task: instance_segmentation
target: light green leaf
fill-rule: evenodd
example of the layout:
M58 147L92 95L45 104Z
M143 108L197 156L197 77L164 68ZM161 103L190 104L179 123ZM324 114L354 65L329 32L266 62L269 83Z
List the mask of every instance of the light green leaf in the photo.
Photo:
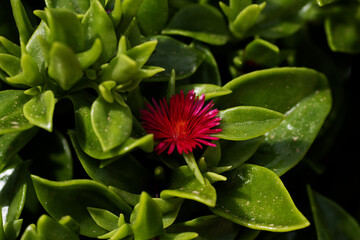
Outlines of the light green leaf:
M23 107L31 98L31 96L25 95L22 90L6 90L0 92L0 134L10 133L13 132L22 131L30 128L34 126L25 118L23 111Z
M124 0L122 3L122 17L120 23L119 27L118 25L118 31L116 32L124 33L129 26L133 19L136 15L138 11L144 0Z
M159 240L187 240L196 239L198 236L199 235L195 232L184 232L180 233L175 233L171 234L165 233L163 235L159 236Z
M140 200L139 204L135 206L133 213L131 214L130 221L132 225L133 232L135 239L144 240L151 239L159 235L163 232L162 215L161 211L159 207L156 203L146 192L142 192L140 196Z
M31 36L34 30L30 22L26 13L25 9L20 0L10 0L11 3L13 14L17 28L19 32L20 40L21 43L26 44L27 42Z
M20 58L21 56L21 51L20 47L16 44L14 43L2 36L0 36L0 43L2 47L6 49L6 52L3 53L8 53L16 57Z
M48 33L48 38L45 38L51 43L60 42L65 45L72 49L72 51L76 53L84 51L89 47L86 37L85 27L81 23L79 19L76 14L70 10L63 8L45 8L45 11L36 10L34 13L40 17L41 19L45 21L50 31Z
M49 214L56 219L59 219L67 214L80 224L80 234L90 237L96 237L106 233L104 229L98 226L91 217L86 208L90 206L92 207L105 209L117 214L122 213L128 216L132 209L120 198L103 185L94 181L88 180L74 180L59 182L51 181L32 175L32 179L36 192L38 198L42 205Z
M210 44L215 45L223 45L227 42L229 38L225 21L220 11L213 7L209 5L201 4L193 4L180 9L175 15L172 19L169 24L162 32L162 34L179 35L193 38L200 41Z
M53 92L50 90L47 91L35 96L29 101L25 104L23 109L24 113L24 116L28 119L30 123L42 128L50 132L52 131L53 123L53 115L56 101Z
M51 8L65 8L80 14L84 14L88 9L90 6L90 0L45 0L46 7Z
M314 191L308 185L308 193L311 205L312 212L314 217L318 240L355 240L359 238L360 234L360 227L357 221L348 213L336 203L329 199Z
M94 42L90 49L86 51L76 54L82 68L83 69L85 69L89 67L97 61L100 56L102 52L102 43L100 39L98 37Z
M216 203L216 207L211 209L215 214L228 219L238 224L254 229L281 232L291 231L307 227L309 223L296 207L285 187L277 175L267 168L249 164L244 164L231 173L229 180L224 183L217 185L218 199Z
M75 54L72 49L63 44L59 42L55 42L52 46L50 52L50 61L48 71L49 76L53 78L62 89L66 90L70 90L72 86L73 86L82 78L83 74L82 68L80 62Z
M87 208L91 216L97 224L98 225L106 230L111 231L117 228L118 226L118 216L107 210L96 208L89 207Z
M14 76L21 72L20 58L14 56L9 54L1 53L0 54L0 69L2 70L10 76Z
M102 74L101 79L102 77L102 81L106 81L111 80L115 81L119 84L127 83L133 79L139 68L135 60L131 59L131 58L124 54L119 54L121 55L117 56L111 60L109 64Z
M35 224L30 224L24 231L22 235L21 240L40 240L40 239L37 233Z
M279 125L283 121L284 117L283 114L267 109L258 107L244 106L240 106L238 107L230 108L219 112L218 117L221 118L219 128L223 130L218 133L212 135L227 140L235 140L237 141L246 140L260 136Z
M99 97L92 103L91 112L91 121L94 128L95 133L99 139L102 148L105 152L121 145L130 137L132 126L132 116L131 111L129 107L125 107L117 103L110 103L106 102L103 98Z
M98 62L102 64L102 63L106 63L110 59L115 56L117 47L117 40L112 20L110 19L103 6L98 0L93 0L90 7L82 20L82 24L86 30L87 38L88 36L88 41L93 41L98 38L101 40L102 46L102 52Z
M73 232L53 219L46 215L42 215L38 220L37 225L37 229L38 235L40 239L48 239L75 240L79 240L79 237Z
M173 171L169 184L169 189L163 190L160 194L161 198L167 198L176 197L188 199L192 200L197 201L211 207L215 206L217 194L214 188L205 177L205 183L204 185L200 183L188 166L181 166Z
M126 55L130 57L132 59L136 61L139 68L143 66L147 61L156 48L157 42L156 40L151 40L153 41L147 41L139 45L135 46L127 51L126 50Z

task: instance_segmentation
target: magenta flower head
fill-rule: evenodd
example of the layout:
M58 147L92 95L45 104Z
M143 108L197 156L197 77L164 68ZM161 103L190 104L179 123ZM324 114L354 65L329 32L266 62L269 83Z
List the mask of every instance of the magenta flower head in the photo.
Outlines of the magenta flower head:
M146 103L147 110L141 110L142 125L147 132L154 134L154 138L158 143L155 149L159 155L167 149L168 149L167 153L171 154L176 147L179 154L192 152L197 147L202 148L202 145L213 146L213 147L217 146L210 141L219 139L210 135L222 131L218 128L213 128L220 124L220 119L217 115L219 111L211 108L215 105L212 101L205 105L205 96L204 94L199 97L198 98L192 89L185 95L182 91L178 94L172 96L168 104L165 98L158 103L152 98L153 105Z

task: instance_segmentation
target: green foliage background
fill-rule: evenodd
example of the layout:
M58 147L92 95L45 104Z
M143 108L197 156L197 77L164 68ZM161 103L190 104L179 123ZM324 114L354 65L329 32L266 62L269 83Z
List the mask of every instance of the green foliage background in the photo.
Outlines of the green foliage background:
M244 87L249 92L262 88L245 84L258 77L256 71L286 66L311 68L324 74L328 81L332 98L332 108L315 140L308 151L304 148L306 154L298 164L296 160L282 171L263 159L273 154L264 147L252 157L251 163L264 166L278 174L298 209L310 222L310 227L295 231L285 232L279 228L276 232L268 232L264 226L254 228L265 231L251 230L239 227L231 222L245 226L217 207L211 211L221 217L205 216L187 224L183 222L203 213L210 214L205 205L213 206L209 200L213 190L209 185L201 194L200 204L196 205L187 200L181 202L176 199L194 199L193 195L177 189L177 176L194 176L185 166L174 171L171 189L163 191L158 201L146 194L133 195L147 189L131 187L146 186L149 179L153 179L143 167L152 169L154 165L144 162L140 168L137 160L129 160L124 164L109 158L113 153L106 152L102 154L81 142L74 131L74 117L87 115L88 102L82 102L86 97L73 97L56 105L52 126L37 125L53 132L26 130L23 135L14 137L18 149L10 149L5 154L19 153L20 158L51 159L47 162L33 162L17 166L13 171L26 177L29 169L38 188L37 197L31 184L27 184L28 193L23 211L7 217L15 220L5 228L5 235L0 230L0 239L20 239L26 227L28 232L24 240L33 239L30 234L37 233L41 240L50 237L48 229L56 228L64 239L77 239L77 233L89 232L93 228L79 230L79 225L71 218L62 218L63 211L44 210L45 203L40 199L46 199L48 193L62 186L46 180L91 179L111 187L122 183L121 189L104 190L103 185L84 181L66 189L70 195L82 190L90 195L100 195L101 200L83 199L74 208L94 207L87 209L97 225L97 236L102 235L106 238L120 234L134 234L135 239L146 239L161 235L161 239L176 239L174 233L180 239L192 239L198 235L202 239L358 239L355 234L359 232L360 210L359 182L357 148L360 142L357 136L360 130L357 121L358 98L356 84L360 75L359 65L360 41L360 2L354 0L320 1L274 1L273 10L260 5L264 1L241 1L257 4L248 15L243 14L241 21L235 20L236 14L227 9L229 1L219 6L218 1L198 1L215 7L223 14L221 18L210 23L200 15L207 16L209 9L195 7L186 13L179 12L188 4L199 2L190 0L184 1L171 0L169 17L160 14L163 9L159 8L155 24L149 24L144 13L144 20L138 19L141 32L152 40L168 44L162 49L158 46L155 57L151 58L145 65L165 67L165 71L158 74L155 79L142 81L141 86L149 86L158 82L158 88L143 92L144 97L163 96L172 75L166 61L161 60L174 43L166 38L170 36L205 53L201 55L184 50L180 54L196 59L195 64L205 61L211 62L208 52L214 56L219 68L219 74L207 69L200 69L193 75L185 75L189 71L188 65L179 63L176 75L177 83L184 80L186 85L175 87L186 89L197 87L224 109L240 105L275 106L269 108L285 114L288 109L276 99L273 104L270 99L259 100L240 91ZM19 43L19 36L12 14L10 1L2 1L0 12L0 34L15 43ZM234 204L223 196L231 195L235 175L254 170L251 166L241 162L231 174L226 175L228 182L216 183L219 203ZM39 19L31 11L38 9L43 9L45 5L42 1L22 1L33 26L39 24ZM110 167L118 164L114 169L135 169L142 178L135 178L131 182L126 176L117 180L107 178L116 174ZM0 200L13 196L14 202L20 202L20 192L27 190L8 180L19 192L15 193L5 190L0 196ZM140 134L135 156L142 158L150 140ZM130 137L124 133L123 137L106 135L100 142L102 147L114 148L107 141L124 141ZM247 146L232 145L221 139L221 147L229 151L243 148L251 156L254 152ZM65 165L50 153L57 153L73 155L73 164ZM233 91L234 95L226 95L225 89L212 89L197 84L210 83L214 85L223 85ZM195 178L183 185L191 190L201 188ZM216 167L233 164L231 157L223 153L224 162ZM312 72L304 71L292 77L309 75L307 84L311 84ZM95 98L93 94L88 101L97 101L99 106L110 99ZM65 150L56 148L62 144L65 135L70 147ZM254 135L249 146L258 146L260 140ZM103 162L103 168L93 171L98 164L97 159L108 159ZM60 195L55 197L70 206L72 202ZM217 74L221 80L209 82L207 77ZM271 131L275 136L285 128L280 126ZM46 104L53 99L49 92L44 96ZM67 91L74 85L63 85L60 80L59 85ZM264 10L263 19L251 19ZM194 208L199 207L193 214L181 210ZM172 225L171 219L175 219L180 208L178 222ZM240 9L244 7L240 1L232 7ZM42 151L44 145L51 146L47 154ZM228 28L236 38L229 41ZM245 140L226 135L223 139ZM237 83L230 81L240 76L242 80ZM246 194L248 189L244 187L238 194ZM124 215L114 215L120 207ZM134 100L130 110L138 109ZM49 209L59 209L65 206L56 205ZM170 226L165 234L161 226ZM262 39L253 41L254 33ZM170 222L160 221L166 215ZM186 18L180 14L190 14L192 18ZM36 98L36 107L43 100ZM8 88L5 83L0 82L0 87ZM135 49L130 55L139 56ZM74 116L72 104L78 111ZM234 209L242 203L235 201ZM79 216L89 214L75 211ZM155 33L162 33L161 37L154 37ZM104 93L109 85L103 84ZM24 103L31 98L24 96ZM222 181L220 173L216 181ZM105 235L104 229L108 232L115 234ZM301 118L294 116L302 125ZM118 154L125 149L116 149ZM293 153L288 159L297 157ZM281 96L281 90L274 95ZM116 116L124 122L123 116ZM210 152L207 156L217 156ZM161 26L158 30L152 26ZM209 32L215 37L209 38ZM228 119L235 119L233 114ZM265 132L273 128L269 126ZM123 112L129 111L124 107Z

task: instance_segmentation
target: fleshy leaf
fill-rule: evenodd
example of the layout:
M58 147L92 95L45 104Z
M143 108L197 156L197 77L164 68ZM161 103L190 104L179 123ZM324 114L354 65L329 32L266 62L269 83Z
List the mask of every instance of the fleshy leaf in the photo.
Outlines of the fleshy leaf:
M190 37L200 41L214 45L224 45L228 40L228 36L227 27L224 19L221 13L215 8L209 5L201 4L190 5L180 9L175 15L172 19L167 27L162 32L163 34L178 35Z
M232 90L231 94L215 99L219 100L217 106L226 107L240 105L247 105L265 107L285 114L285 118L279 126L267 133L265 140L252 158L252 162L266 167L281 175L298 163L303 157L310 147L331 108L331 96L326 77L322 74L316 71L305 68L289 68L275 68L253 72L234 79L224 86Z
M241 141L220 141L221 151L221 159L217 167L230 167L225 170L228 171L238 167L245 162L256 152L260 145L264 140L265 137L261 137L255 138L249 140Z
M37 229L38 235L40 239L58 239L79 240L79 237L73 232L53 219L46 215L42 215L39 219L37 223Z
M168 81L170 77L172 69L174 69L176 73L176 80L183 79L193 74L197 69L204 59L204 54L200 51L196 49L192 48L185 44L170 37L164 36L153 36L149 39L158 41L155 51L151 56L147 62L147 65L163 67L165 71L160 73L149 79L144 80L147 81Z
M139 26L146 36L152 35L159 34L162 29L164 28L167 21L168 15L168 0L144 0L139 9L136 16Z
M325 26L326 34L329 46L332 51L339 52L348 53L353 54L360 53L360 48L359 44L360 38L360 18L358 13L360 10L360 5L349 7L344 7L338 10L339 13L336 13L327 17L325 21Z
M122 3L122 18L120 22L120 24L117 31L122 33L126 31L133 19L136 15L138 11L144 0L124 0Z
M163 232L162 215L161 211L159 207L156 203L146 192L142 192L140 196L140 200L139 204L135 206L133 213L131 214L130 221L132 225L133 232L135 239L151 239L159 235Z
M90 2L92 1L86 0L46 0L45 2L47 7L50 8L65 8L80 14L84 14L88 9L90 6Z
M30 224L24 231L22 235L21 240L40 240L40 239L37 233L35 224Z
M238 224L254 229L281 232L290 231L303 228L309 225L309 223L296 207L285 187L277 175L269 169L259 166L248 164L244 164L233 171L229 177L229 180L222 184L217 185L218 199L216 203L216 207L211 209L216 214L232 221Z
M3 47L3 48L7 49L5 50L7 51L2 53L7 53L19 58L21 57L21 51L20 47L16 44L14 43L2 36L0 36L0 43L2 47L1 46L0 49Z
M68 90L82 78L83 74L82 68L80 63L75 53L70 48L63 44L59 42L55 42L52 46L50 52L50 61L48 71L49 76L53 78L59 85L63 90Z
M360 235L360 227L357 221L348 213L336 203L329 199L314 191L308 186L308 193L311 205L312 212L314 217L318 240L324 240L328 239L335 240L341 240L345 239L352 240L356 240Z
M101 63L107 62L111 57L115 56L116 52L117 44L117 40L113 24L111 20L99 0L93 0L89 9L86 13L82 21L82 25L85 27L87 35L90 41L94 41L98 37L101 41L103 50L100 57L98 61Z
M25 9L20 0L10 0L16 25L19 32L20 39L21 43L26 44L32 34L34 30L26 13Z
M24 105L23 112L24 110L24 115L29 121L29 122L50 132L52 131L53 123L53 115L56 101L53 92L49 90L45 92L35 96L29 101Z
M90 109L91 111L91 105L95 100L93 96L87 94L81 93L82 94L70 95L69 97L73 103L75 112L75 116L76 134L79 144L85 153L94 158L99 159L108 159L120 156L129 152L133 150L138 147L147 152L152 151L154 145L154 141L152 135L146 135L138 139L129 138L120 146L106 152L103 151L99 140L97 136L94 131L91 119Z
M96 208L89 207L88 210L90 214L94 220L97 224L98 225L106 230L111 231L117 228L118 226L118 216L107 210Z
M98 37L94 42L91 48L88 50L81 53L76 54L82 68L83 69L85 69L89 67L97 61L100 56L102 52L102 43L100 39Z
M283 114L267 109L258 107L244 106L240 106L220 111L218 115L221 119L219 127L223 131L212 135L222 139L239 141L246 140L260 136L279 125L283 121L284 117Z
M91 112L91 121L94 128L95 133L99 139L102 148L105 152L119 146L125 142L130 136L132 127L132 116L131 111L129 107L125 107L117 103L110 103L106 102L103 98L99 97L92 103Z
M31 98L31 96L25 95L22 90L6 90L0 92L0 134L3 134L13 132L22 131L30 128L34 126L25 118L23 112L23 107Z
M67 214L80 224L80 234L90 237L96 237L106 233L104 229L98 226L91 217L87 210L87 207L103 208L117 214L122 213L128 216L132 209L121 199L102 184L89 180L74 180L59 182L51 181L32 175L33 182L38 198L42 205L49 214L56 219L59 219Z
M181 166L173 171L169 184L169 189L163 190L160 194L161 197L165 199L167 198L176 197L188 199L192 200L197 201L211 207L215 206L217 193L214 188L205 177L205 183L204 185L200 183L188 166Z
M274 67L278 65L279 61L279 48L275 45L269 42L262 39L256 39L254 40L248 44L244 50L244 60L245 62L249 62L260 66L267 67Z
M13 221L18 220L20 216L25 203L26 192L27 186L27 178L29 175L26 164L22 162L20 163L9 167L4 169L0 172L0 202L2 218L1 226Z

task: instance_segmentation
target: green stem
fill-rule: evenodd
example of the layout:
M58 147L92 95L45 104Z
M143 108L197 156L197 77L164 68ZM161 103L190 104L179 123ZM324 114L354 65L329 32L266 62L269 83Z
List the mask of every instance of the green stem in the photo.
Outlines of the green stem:
M199 181L201 183L204 185L205 185L205 180L198 166L194 156L192 152L188 152L190 153L183 153L183 156L186 162L190 169L194 174L195 176Z

